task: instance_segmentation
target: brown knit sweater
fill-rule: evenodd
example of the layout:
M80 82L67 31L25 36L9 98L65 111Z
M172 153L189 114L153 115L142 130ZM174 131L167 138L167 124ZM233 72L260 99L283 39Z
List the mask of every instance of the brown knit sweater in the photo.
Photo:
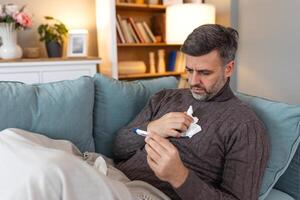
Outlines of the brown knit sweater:
M114 152L118 168L122 171L132 180L142 180L150 184L159 189L173 199L194 200L192 199L205 200L254 200L258 199L258 195L267 160L269 147L265 129L262 123L250 108L234 96L227 82L217 95L207 101L199 101L194 99L188 89L163 90L152 97L149 103L135 119L126 127L120 130L115 141ZM189 170L189 174L183 185L175 189L169 183L159 180L147 164L144 137L135 134L130 130L133 128L139 128L145 130L149 121L157 119L169 112L185 112L191 104L194 111L193 115L199 118L198 124L202 127L202 131L198 133L191 138L169 138L170 142L177 147L182 161Z

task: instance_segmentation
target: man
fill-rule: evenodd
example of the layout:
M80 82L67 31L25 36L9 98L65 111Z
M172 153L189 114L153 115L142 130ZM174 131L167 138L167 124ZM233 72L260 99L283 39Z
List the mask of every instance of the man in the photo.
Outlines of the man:
M238 34L235 30L218 25L204 25L195 29L184 42L181 51L186 54L186 69L190 89L163 90L152 97L149 103L137 117L126 127L120 130L115 141L114 152L117 164L117 168L124 172L131 180L142 180L149 183L162 191L172 199L180 199L189 200L196 199L211 200L215 199L248 200L258 200L258 195L268 156L268 144L266 136L266 131L262 123L248 107L235 97L230 88L229 81L234 69L234 62L237 45ZM198 123L202 130L190 138L181 136L194 120L186 112L191 104L194 111L193 115L199 119ZM148 136L145 138L132 132L133 127L148 131Z

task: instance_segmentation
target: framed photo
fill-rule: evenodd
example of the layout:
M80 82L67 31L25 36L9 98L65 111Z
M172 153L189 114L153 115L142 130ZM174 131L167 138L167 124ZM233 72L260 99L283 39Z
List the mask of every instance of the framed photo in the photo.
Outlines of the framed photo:
M68 36L67 56L68 57L83 57L87 56L88 42L88 32L87 30L79 29L74 29L69 31Z

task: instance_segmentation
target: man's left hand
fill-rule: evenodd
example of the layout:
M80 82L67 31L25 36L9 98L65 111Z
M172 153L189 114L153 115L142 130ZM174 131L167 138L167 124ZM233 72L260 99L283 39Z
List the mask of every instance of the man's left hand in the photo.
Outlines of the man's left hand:
M180 187L185 181L188 175L188 169L184 165L181 160L177 148L165 138L162 137L152 132L148 132L148 135L145 140L146 144L145 149L147 153L147 161L150 167L154 172L157 177L162 180L168 182L175 188Z

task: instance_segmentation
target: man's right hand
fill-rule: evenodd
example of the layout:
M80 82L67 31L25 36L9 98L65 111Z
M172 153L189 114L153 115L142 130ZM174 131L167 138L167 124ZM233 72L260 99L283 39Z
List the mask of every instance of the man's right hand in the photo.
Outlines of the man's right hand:
M193 121L193 118L185 113L186 112L170 112L158 119L150 122L147 127L147 131L155 132L156 133L165 138L168 137L180 137L181 133L186 131L190 125Z

